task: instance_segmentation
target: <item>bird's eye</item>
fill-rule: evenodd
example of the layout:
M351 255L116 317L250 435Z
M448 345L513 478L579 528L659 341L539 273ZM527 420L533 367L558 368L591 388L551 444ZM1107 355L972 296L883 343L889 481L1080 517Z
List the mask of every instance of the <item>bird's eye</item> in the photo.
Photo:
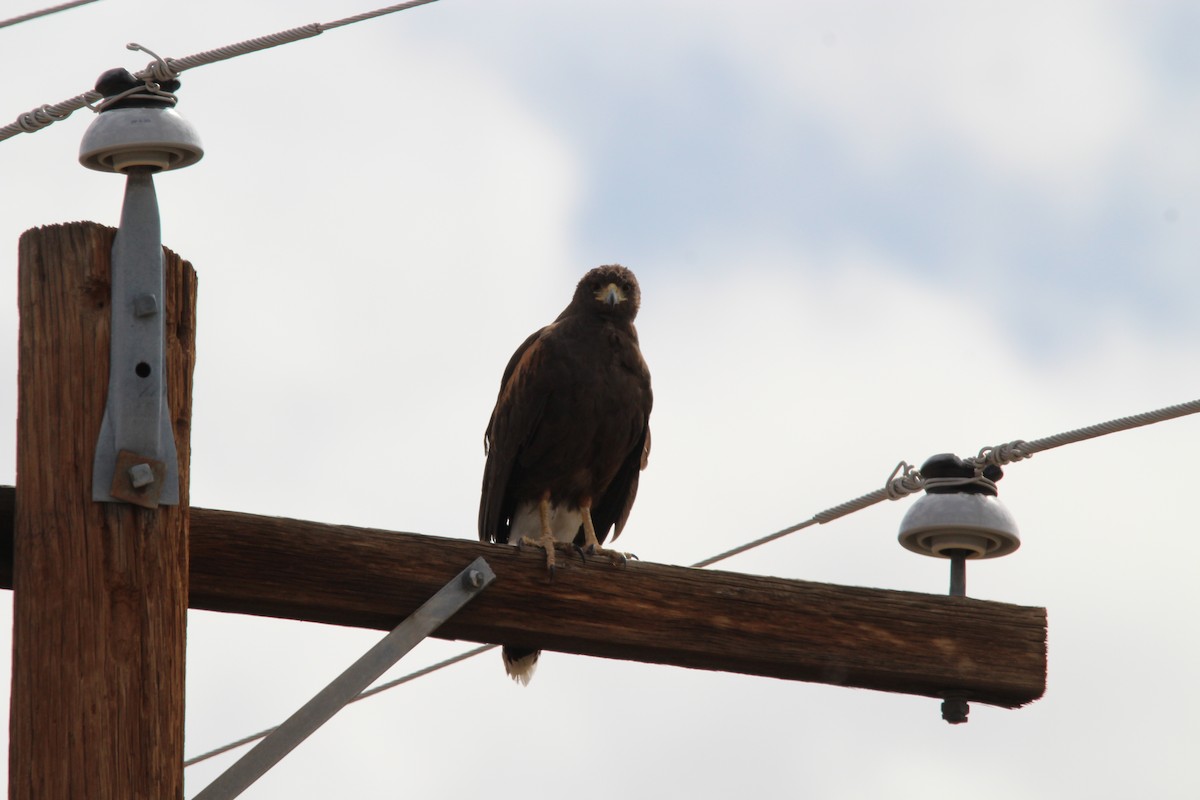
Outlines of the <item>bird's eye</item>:
M631 283L627 281L622 282L622 287L623 291L627 293L631 291L632 287Z

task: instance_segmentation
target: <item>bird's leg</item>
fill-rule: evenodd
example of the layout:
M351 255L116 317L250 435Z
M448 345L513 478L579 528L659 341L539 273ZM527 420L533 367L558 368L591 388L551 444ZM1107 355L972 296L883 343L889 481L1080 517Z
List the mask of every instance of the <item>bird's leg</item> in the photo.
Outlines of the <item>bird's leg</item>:
M564 551L573 545L556 542L553 535L550 519L550 492L545 492L539 501L538 508L541 537L536 539L524 537L518 542L518 547L529 545L541 548L546 554L546 566L550 576L554 576L556 565L555 550L561 547Z
M584 504L580 506L584 535L584 544L583 551L590 555L606 556L615 564L625 565L631 557L637 559L632 554L601 548L590 513L591 509L590 504Z

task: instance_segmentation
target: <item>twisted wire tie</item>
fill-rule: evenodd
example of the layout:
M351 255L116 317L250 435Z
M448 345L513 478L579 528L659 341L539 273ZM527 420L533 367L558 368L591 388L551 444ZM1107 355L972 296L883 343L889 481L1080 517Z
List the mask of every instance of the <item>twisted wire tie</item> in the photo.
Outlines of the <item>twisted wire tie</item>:
M98 113L125 99L148 99L168 102L172 107L176 104L178 99L175 94L162 90L158 83L147 80L143 85L133 87L110 97L106 97L103 101L94 105L90 104L86 107L95 112Z
M38 108L19 116L16 124L25 132L34 132L66 118L70 115L71 111L57 111L55 106L45 104Z
M914 493L921 491L924 486L924 480L919 471L913 466L902 460L892 472L884 486L884 490L888 500L897 500Z
M982 469L990 464L999 467L1032 457L1034 453L1028 442L1021 440L1015 440L1004 444L982 448L975 458L966 460L971 464L981 473Z

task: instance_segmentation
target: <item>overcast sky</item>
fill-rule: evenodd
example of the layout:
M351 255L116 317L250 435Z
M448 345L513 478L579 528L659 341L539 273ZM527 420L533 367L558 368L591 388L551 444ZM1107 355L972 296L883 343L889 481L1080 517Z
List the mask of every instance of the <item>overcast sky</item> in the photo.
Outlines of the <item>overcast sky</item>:
M587 268L616 261L633 268L644 288L639 330L655 384L654 451L621 546L649 561L686 565L882 486L896 462L1041 436L1200 397L1196 344L1200 334L1200 7L1185 2L937 3L445 0L184 75L179 110L199 129L208 153L197 166L157 178L165 244L193 262L200 277L191 495L194 505L474 539L486 422L506 359L526 335L556 317ZM745 797L1196 798L1200 714L1195 443L1200 420L1185 419L1052 451L1008 468L1000 496L1022 529L1019 552L968 568L970 595L1049 609L1049 676L1046 697L1021 711L973 706L969 725L945 725L935 700L547 653L530 687L513 685L493 652L349 708L242 796L246 798ZM164 2L104 1L0 31L0 121L88 90L103 69L146 65L129 40L175 58L279 30L369 10L349 0ZM192 611L189 620L187 752L191 756L281 721L379 638L375 632ZM92 114L85 111L44 131L0 143L0 380L0 418L16 419L16 239L28 227L81 219L117 224L123 180L78 166L77 147ZM720 568L815 581L944 593L947 565L900 549L895 533L911 500L885 504L732 559ZM473 646L431 640L399 665L397 675ZM186 771L189 798L237 756L232 753ZM14 425L0 425L0 482L14 482ZM0 18L35 9L37 2L5 2Z

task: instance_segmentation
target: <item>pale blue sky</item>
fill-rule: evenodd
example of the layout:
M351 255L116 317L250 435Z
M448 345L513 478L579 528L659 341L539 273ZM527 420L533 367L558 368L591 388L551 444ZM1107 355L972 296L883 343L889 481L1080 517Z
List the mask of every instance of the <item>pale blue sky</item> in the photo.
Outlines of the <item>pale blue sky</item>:
M1047 348L1082 346L1115 313L1152 330L1198 331L1187 299L1196 289L1200 163L1187 133L1196 122L1200 64L1190 46L1196 12L1185 5L1059 4L1055 6L925 3L882 9L878 4L762 3L745 4L611 3L566 7L549 2L460 8L418 21L437 46L463 47L507 82L543 123L569 140L580 165L580 203L573 234L590 251L632 252L650 262L722 270L732 251L765 248L796 252L795 268L820 270L821 255L864 246L885 254L914 279L934 279L986 297L1035 356Z

